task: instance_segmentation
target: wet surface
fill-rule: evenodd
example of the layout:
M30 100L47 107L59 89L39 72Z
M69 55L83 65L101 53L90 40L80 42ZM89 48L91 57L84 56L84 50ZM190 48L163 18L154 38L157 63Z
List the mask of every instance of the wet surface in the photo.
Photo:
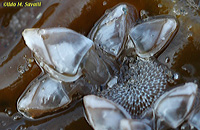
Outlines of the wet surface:
M109 0L105 1L101 0L79 0L75 1L69 0L50 0L48 1L42 0L42 7L32 8L31 7L25 8L5 8L0 5L0 21L1 25L0 30L0 129L68 129L66 130L82 129L89 130L91 128L83 117L83 112L82 101L76 101L67 108L45 118L36 120L29 120L17 112L16 107L17 100L29 83L41 73L41 70L33 60L30 50L26 47L20 33L26 28L37 27L47 28L45 27L67 27L72 29L87 36L94 24L104 13L106 9L108 9L121 2L127 2L135 6L138 11L145 10L148 14L150 16L161 14L171 14L177 17L180 23L180 29L177 34L168 47L158 58L160 62L166 65L181 75L181 83L188 81L194 81L199 83L200 77L200 38L198 33L200 30L200 17L198 8L194 8L194 5L191 6L187 1L175 0L171 1L165 0L156 1L142 0L137 1L121 0ZM0 3L5 1L1 0Z

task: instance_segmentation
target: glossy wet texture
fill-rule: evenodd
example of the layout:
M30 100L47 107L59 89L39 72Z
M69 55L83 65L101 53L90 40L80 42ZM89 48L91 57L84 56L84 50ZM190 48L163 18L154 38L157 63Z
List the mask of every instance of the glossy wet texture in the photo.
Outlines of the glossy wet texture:
M102 98L92 95L85 96L83 99L84 104L86 113L86 117L88 122L95 130L99 130L105 128L112 130L118 129L123 130L133 130L137 129L146 130L158 130L170 128L173 129L180 129L179 126L185 121L186 123L181 126L181 129L185 129L185 124L186 124L193 129L192 127L199 129L199 124L197 120L199 117L199 108L196 109L193 105L199 101L196 100L198 92L198 87L196 83L189 82L182 85L178 86L171 90L166 92L160 97L156 101L148 111L147 110L139 120L134 118L130 119L131 114L130 116L127 112L126 107L122 107L108 99ZM116 121L109 120L111 116ZM187 122L188 118L190 120Z
M32 121L21 116L16 110L16 104L17 100L27 86L34 78L40 74L40 68L32 60L30 50L25 46L24 42L21 38L21 33L24 28L39 27L55 27L59 26L64 27L68 27L86 36L93 26L94 23L102 16L106 9L110 8L120 2L127 2L134 5L139 11L142 9L148 11L150 16L166 13L176 14L180 22L180 30L177 35L170 44L166 51L158 57L159 61L175 70L182 76L180 82L189 81L194 81L198 83L200 78L200 64L199 60L200 50L200 43L198 33L200 30L199 24L200 18L198 10L195 12L193 7L188 7L187 1L180 1L174 2L165 0L161 0L160 2L146 0L134 1L100 1L79 0L75 2L68 0L64 1L64 0L59 1L51 0L48 1L42 0L43 8L35 8L9 9L1 7L0 9L1 13L1 26L0 33L1 31L0 44L0 92L0 129L7 129L9 128L14 129L16 128L21 129L25 128L34 129L57 129L61 128L70 130L79 129L84 129L89 130L90 128L83 117L83 113L81 101L75 102L68 108L48 118ZM181 13L178 9L185 9ZM174 3L178 4L175 7Z

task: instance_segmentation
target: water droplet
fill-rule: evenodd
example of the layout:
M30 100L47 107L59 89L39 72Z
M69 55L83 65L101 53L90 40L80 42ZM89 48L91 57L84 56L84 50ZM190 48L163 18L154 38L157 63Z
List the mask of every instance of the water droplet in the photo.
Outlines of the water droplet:
M189 31L191 31L192 27L192 25L189 25L188 28Z
M161 8L164 6L162 4L158 4L158 7Z
M25 71L28 71L29 69L28 65L27 65L24 67Z
M165 63L169 63L170 62L170 58L168 57L165 58Z
M193 37L193 34L192 33L188 33L187 36L187 38L189 38Z
M18 113L17 113L13 116L13 120L20 120L22 117L22 115Z
M177 15L179 15L186 16L188 13L185 9L184 7L178 7L175 3L173 10L173 12Z
M26 130L26 127L22 125L20 126L16 129L22 130Z
M1 125L4 126L6 126L6 122L5 121L1 121Z
M173 7L173 11L176 15L180 15L180 14L179 10L178 10L174 8Z
M183 70L189 74L189 75L193 76L196 72L196 70L194 66L190 64L185 64L180 68Z
M148 12L144 10L141 10L140 13L141 18L143 19L148 18Z
M181 128L181 130L184 130L185 128L186 127L182 125Z
M110 80L107 84L109 88L112 88L117 82L118 77L116 75L114 78Z
M31 68L32 66L32 64L28 64L28 67Z
M12 115L12 111L10 110L8 110L7 113L10 117Z
M42 13L39 13L36 18L36 19L40 19L42 15Z
M19 73L22 74L26 71L25 70L24 66L20 65L17 70L18 70Z
M39 33L42 35L47 33L46 32L45 29L41 29L40 31L39 29Z
M25 55L24 54L23 59L26 59L27 57L27 55Z
M103 6L107 5L107 1L103 1Z
M40 66L42 66L43 68L44 64L43 62L42 62L40 62Z
M117 24L116 26L118 29L119 25L119 24Z
M28 61L29 63L33 63L34 61L34 59L33 58L29 58Z
M7 115L10 116L12 115L12 111L11 110L6 108L5 110L4 110Z
M165 37L163 37L160 39L164 41L165 39Z
M174 73L173 78L174 80L178 80L179 78L179 74L178 73Z
M109 14L111 11L112 10L108 9L105 11L105 14Z

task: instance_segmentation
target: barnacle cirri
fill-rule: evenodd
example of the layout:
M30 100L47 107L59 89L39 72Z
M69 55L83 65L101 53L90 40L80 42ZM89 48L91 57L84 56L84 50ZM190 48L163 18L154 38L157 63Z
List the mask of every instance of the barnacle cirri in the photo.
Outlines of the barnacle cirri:
M169 70L164 66L160 65L154 61L146 61L139 59L135 60L132 58L127 58L124 62L124 63L120 69L120 75L122 75L122 77L118 76L118 82L111 87L108 88L99 93L99 96L105 97L110 100L114 101L115 103L119 104L125 108L132 116L138 116L155 102L159 96L160 97L163 94L167 86L167 81L169 77L166 72Z

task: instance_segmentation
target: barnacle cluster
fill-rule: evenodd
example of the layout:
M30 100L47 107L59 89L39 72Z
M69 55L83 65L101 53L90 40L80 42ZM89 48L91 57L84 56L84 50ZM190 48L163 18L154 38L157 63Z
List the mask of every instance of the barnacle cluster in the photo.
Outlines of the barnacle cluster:
M178 20L174 16L164 15L149 17L143 19L139 18L138 13L134 6L124 3L122 3L109 10L100 18L92 29L87 37L84 36L70 29L61 27L42 29L24 29L23 36L26 44L32 51L36 61L43 71L42 75L33 81L19 99L17 105L19 111L25 116L29 118L37 118L49 113L54 112L69 105L72 101L75 94L78 93L82 95L95 94L91 96L84 97L84 104L88 121L94 129L126 129L125 127L132 129L136 129L141 127L145 129L159 129L163 124L171 128L178 128L185 120L189 119L189 124L199 128L197 121L199 111L193 108L198 94L197 84L193 83L186 83L169 91L167 87L169 79L173 77L172 71L165 66L159 63L156 58L168 45L175 35L178 30L179 24ZM154 115L149 118L147 115L152 112Z

